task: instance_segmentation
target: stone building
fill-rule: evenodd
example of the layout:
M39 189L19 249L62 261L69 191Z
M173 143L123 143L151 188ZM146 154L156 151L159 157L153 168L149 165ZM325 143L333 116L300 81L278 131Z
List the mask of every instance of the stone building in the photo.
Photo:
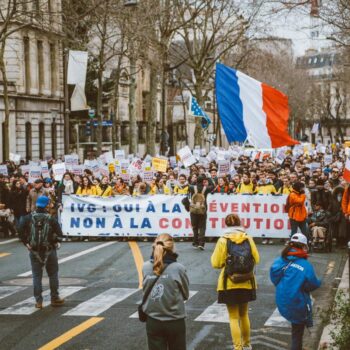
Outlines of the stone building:
M19 14L14 20L10 28L28 22L25 27L14 32L6 42L5 59L9 91L10 113L9 133L10 137L10 153L21 154L21 159L32 160L44 159L50 157L58 157L64 154L64 97L62 35L61 0L44 1L40 0L22 2ZM0 75L0 122L2 126L0 130L0 161L4 161L4 107L3 90L4 82Z

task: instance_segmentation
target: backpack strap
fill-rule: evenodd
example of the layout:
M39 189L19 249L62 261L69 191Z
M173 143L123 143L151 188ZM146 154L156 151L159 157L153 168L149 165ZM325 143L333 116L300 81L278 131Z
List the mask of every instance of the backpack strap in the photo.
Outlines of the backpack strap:
M204 186L201 192L204 196L205 193L207 188Z
M198 192L198 189L196 184L194 187L195 194L199 193Z

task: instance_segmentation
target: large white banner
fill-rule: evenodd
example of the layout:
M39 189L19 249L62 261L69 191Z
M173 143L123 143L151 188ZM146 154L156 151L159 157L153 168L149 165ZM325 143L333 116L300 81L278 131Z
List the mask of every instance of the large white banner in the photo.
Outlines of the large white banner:
M65 235L74 236L129 236L133 237L144 236L155 236L161 233L168 233L176 237L193 237L189 214L181 203L183 196L174 196L162 195L135 197L125 196L107 197L75 196L63 196L63 211L61 215L62 229ZM242 224L250 235L257 237L280 238L288 238L290 231L288 216L284 210L286 195L280 196L258 195L254 196L246 195L237 195L215 194L207 197L208 208L206 237L220 237L226 229L225 218L229 213L236 213L242 218Z

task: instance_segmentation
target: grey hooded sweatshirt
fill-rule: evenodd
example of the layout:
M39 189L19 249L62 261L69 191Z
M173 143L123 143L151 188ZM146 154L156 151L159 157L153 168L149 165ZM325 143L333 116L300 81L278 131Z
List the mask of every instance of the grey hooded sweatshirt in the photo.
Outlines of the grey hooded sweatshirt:
M184 301L188 299L189 295L189 280L184 266L175 261L169 264L152 289L143 307L143 311L150 317L162 321L171 321L185 318L186 316ZM153 262L147 261L143 267L143 274L144 278L143 283L143 293L146 293L151 287L157 277L153 272Z

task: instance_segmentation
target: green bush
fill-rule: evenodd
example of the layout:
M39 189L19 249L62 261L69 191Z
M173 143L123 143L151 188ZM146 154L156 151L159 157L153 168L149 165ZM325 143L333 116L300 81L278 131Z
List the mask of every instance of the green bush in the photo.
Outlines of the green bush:
M332 348L340 350L350 350L350 302L349 297L345 295L344 291L339 291L336 296L335 301L334 308L331 317L332 323L336 326L335 330L331 332L332 344Z

